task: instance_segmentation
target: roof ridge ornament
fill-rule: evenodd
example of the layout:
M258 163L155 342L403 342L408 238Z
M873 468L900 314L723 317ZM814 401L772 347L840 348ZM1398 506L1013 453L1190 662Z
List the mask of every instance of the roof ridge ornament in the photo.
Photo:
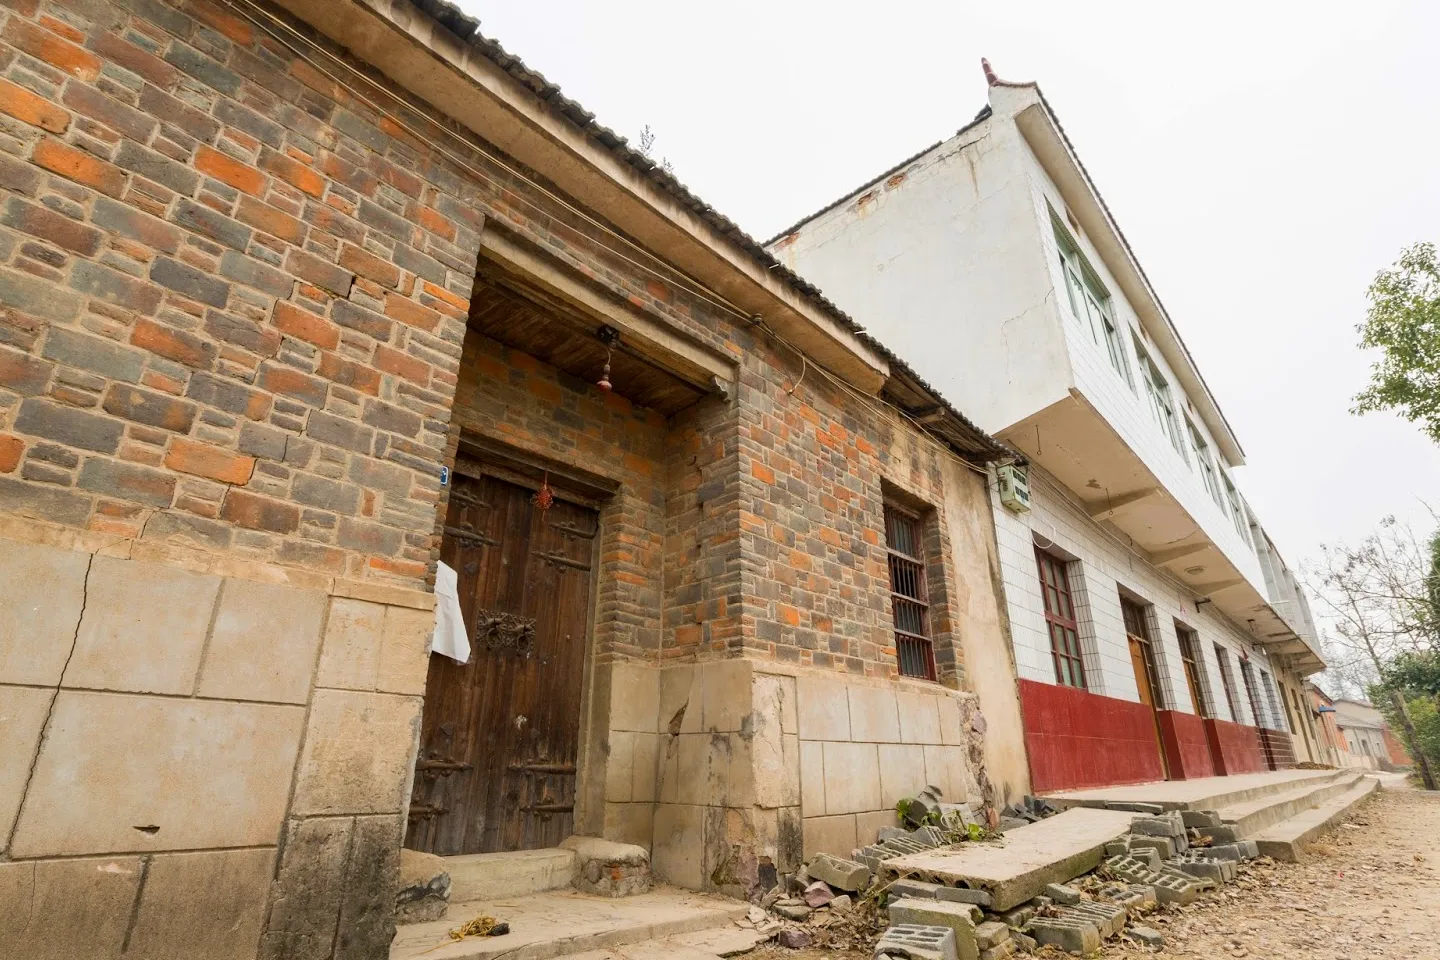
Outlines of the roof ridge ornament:
M997 76L987 58L981 57L981 63L982 69L988 85L995 86L1002 83Z

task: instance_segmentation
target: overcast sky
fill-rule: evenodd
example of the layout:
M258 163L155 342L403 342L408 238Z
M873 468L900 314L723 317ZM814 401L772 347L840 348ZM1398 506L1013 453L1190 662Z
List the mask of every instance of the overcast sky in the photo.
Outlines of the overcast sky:
M987 102L979 58L986 55L1002 79L1038 81L1171 314L1248 454L1238 478L1249 500L1293 567L1324 542L1359 539L1386 513L1429 523L1421 498L1440 504L1440 451L1410 425L1390 416L1353 417L1349 400L1366 382L1369 360L1354 348L1369 280L1410 242L1440 239L1440 6L1433 2L1306 3L1222 2L1188 5L1142 2L892 2L868 4L813 0L733 0L723 3L460 0L491 36L633 142L647 123L658 136L654 148L692 190L762 240L963 125Z

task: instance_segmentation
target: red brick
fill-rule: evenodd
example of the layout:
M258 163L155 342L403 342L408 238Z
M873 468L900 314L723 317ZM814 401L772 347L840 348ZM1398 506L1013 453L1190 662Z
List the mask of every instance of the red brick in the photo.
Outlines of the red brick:
M127 384L116 383L109 386L104 402L104 408L107 412L131 421L178 433L187 433L195 421L197 410L195 405L168 395L140 390Z
M342 358L332 353L322 353L317 373L324 378L372 396L378 396L381 383L381 376L374 368Z
M43 393L55 365L27 354L8 349L0 348L0 385L10 392L25 396L39 395Z
M327 177L365 196L372 196L379 182L373 175L330 152L323 152L320 157L319 166L321 172Z
M254 458L218 447L177 436L172 442L164 461L166 467L180 472L204 477L224 483L241 486L249 481L255 465Z
M146 318L141 318L136 323L131 336L131 343L146 349L158 355L196 369L208 369L215 359L216 349L212 343L196 335L160 324Z
M281 366L268 366L261 374L258 385L264 390L291 397L316 408L323 408L328 389L324 381L297 370Z
M235 215L236 219L269 234L298 246L303 242L307 229L302 222L250 196L245 196L241 199Z
M430 379L430 365L399 351L381 345L377 346L374 358L374 367L382 372L394 374L421 386L428 386ZM553 402L558 402L558 394Z
M326 186L326 179L308 166L292 158L268 148L264 148L259 159L259 168L294 186L312 197L319 198L323 196Z
M775 484L775 475L772 470L755 460L751 465L751 475L767 484Z
M194 161L195 168L201 172L246 193L259 197L264 194L267 178L260 171L213 148L202 145L197 149Z
M95 55L51 32L17 18L12 17L4 32L4 39L18 49L61 70L66 73L87 82L95 80L99 75L102 63Z
M431 333L438 327L441 318L440 314L410 299L388 292L385 299L385 311L386 315L405 324Z
M18 198L12 198L0 215L0 222L24 233L50 242L60 247L88 257L94 255L99 250L101 235L100 231L46 207L26 202Z
M224 35L241 47L249 47L253 44L255 36L253 28L249 22L228 12L217 5L209 2L185 4L185 8L188 13Z
M452 242L456 239L458 232L456 226L449 220L432 208L425 206L420 206L417 211L417 217L421 226L428 231Z
M52 102L8 81L0 79L0 111L25 123L55 133L63 133L69 126L71 117L70 113Z
M19 438L8 435L0 435L0 473L10 473L14 471L20 460L25 448L24 441Z
M343 243L338 260L339 265L349 271L387 287L394 288L398 286L400 279L400 270L395 265L360 247L349 243Z
M421 179L408 171L402 169L387 161L376 158L371 165L377 173L381 181L412 198L418 199L422 192L424 183Z
M285 301L276 301L272 317L272 323L279 332L307 342L326 350L333 350L339 343L340 332L339 327L327 319L305 310Z
M368 562L372 569L398 576L408 578L419 579L426 576L428 569L427 564L399 559L372 556Z
M347 102L350 98L344 87L307 61L298 59L292 60L290 72L295 79L325 97L341 103Z
M221 511L221 517L240 527L283 534L291 533L298 529L300 512L297 506L260 496L238 488L232 488L227 492Z
M39 166L112 197L119 198L124 191L126 176L123 171L109 163L54 139L47 138L36 144L32 159Z

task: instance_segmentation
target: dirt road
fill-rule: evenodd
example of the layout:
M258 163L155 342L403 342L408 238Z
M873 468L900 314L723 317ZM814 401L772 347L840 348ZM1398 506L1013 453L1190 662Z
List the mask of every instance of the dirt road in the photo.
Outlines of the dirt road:
M1148 922L1166 936L1165 956L1213 959L1240 958L1299 960L1356 960L1363 958L1420 958L1440 960L1440 796L1423 794L1387 781L1386 788L1329 837L1315 845L1306 863L1253 867L1243 881L1186 909L1154 914ZM1106 960L1131 960L1155 956L1137 947L1111 945L1102 952Z

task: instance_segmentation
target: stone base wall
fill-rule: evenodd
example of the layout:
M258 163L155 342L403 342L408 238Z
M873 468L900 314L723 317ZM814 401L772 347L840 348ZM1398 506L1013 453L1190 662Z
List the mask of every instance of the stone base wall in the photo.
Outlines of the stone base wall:
M425 679L433 601L425 593L331 578L207 554L3 520L0 552L0 733L0 941L13 956L118 957L124 944L136 956L170 956L183 943L204 943L207 958L330 956L335 936L387 943L393 919L393 887Z

